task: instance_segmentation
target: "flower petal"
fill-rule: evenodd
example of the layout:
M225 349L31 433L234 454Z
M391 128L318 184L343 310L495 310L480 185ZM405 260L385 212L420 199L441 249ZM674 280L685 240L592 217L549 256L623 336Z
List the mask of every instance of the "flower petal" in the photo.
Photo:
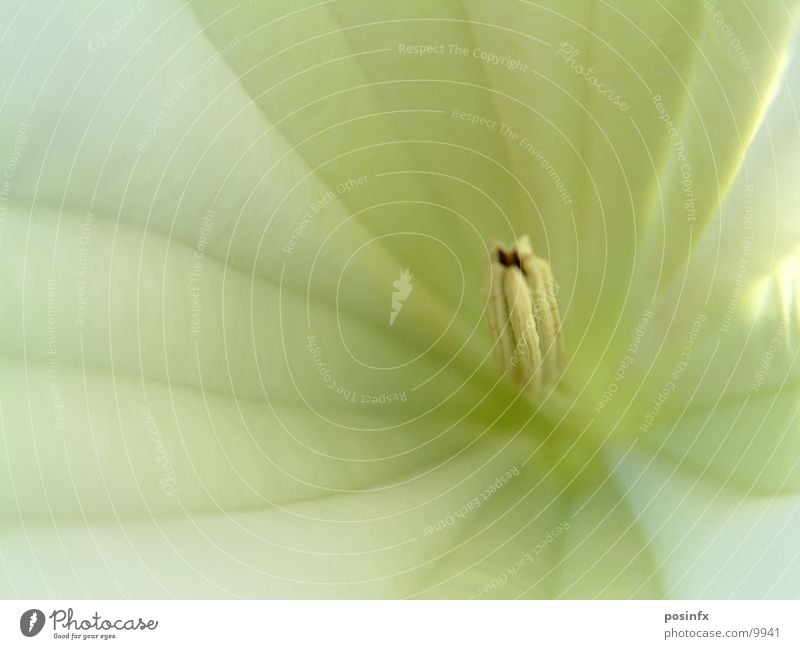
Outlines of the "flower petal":
M637 448L621 459L616 478L635 514L635 522L647 533L664 585L664 596L679 599L699 598L718 599L760 599L764 598L795 599L800 593L800 564L797 540L800 529L800 502L797 495L757 498L740 496L721 489L715 484L674 468L670 463L654 461Z
M796 180L800 167L800 123L795 105L800 94L800 61L796 55L797 36L782 83L776 92L713 223L704 234L684 272L666 287L640 337L635 360L624 371L620 389L607 413L621 418L615 424L622 434L636 433L650 450L706 478L746 494L759 495L797 491L800 487L800 430L797 414L800 403L797 386L800 381L800 313L796 288L800 272L800 230L796 221L800 192Z
M406 484L366 492L317 499L278 508L171 519L162 517L88 524L79 521L55 526L46 523L4 528L0 536L8 577L0 587L5 597L74 597L77 592L87 597L338 597L403 597L421 593L431 571L458 546L471 522L465 494L478 495L511 469L531 448L521 437L509 442L485 443Z

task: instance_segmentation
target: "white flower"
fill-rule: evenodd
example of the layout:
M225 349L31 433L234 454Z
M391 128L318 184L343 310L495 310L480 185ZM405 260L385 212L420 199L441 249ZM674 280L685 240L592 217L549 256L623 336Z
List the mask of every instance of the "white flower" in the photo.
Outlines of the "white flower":
M0 269L0 444L1 593L7 597L796 597L799 593L798 281L800 277L797 3L502 2L349 2L65 3L51 10L18 3L0 40ZM525 234L554 270L568 358L562 382L529 400L499 376L493 363L482 288L488 241L512 241ZM393 284L407 270L414 288L390 329Z

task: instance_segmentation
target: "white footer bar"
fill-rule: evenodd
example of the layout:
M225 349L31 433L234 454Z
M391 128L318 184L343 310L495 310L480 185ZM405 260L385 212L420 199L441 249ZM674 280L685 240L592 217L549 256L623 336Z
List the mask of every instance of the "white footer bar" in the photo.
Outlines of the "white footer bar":
M645 601L629 602L597 601L220 601L0 601L0 647L97 647L179 647L201 642L200 646L247 647L283 647L412 648L532 647L541 646L642 647L665 646L800 647L800 601Z

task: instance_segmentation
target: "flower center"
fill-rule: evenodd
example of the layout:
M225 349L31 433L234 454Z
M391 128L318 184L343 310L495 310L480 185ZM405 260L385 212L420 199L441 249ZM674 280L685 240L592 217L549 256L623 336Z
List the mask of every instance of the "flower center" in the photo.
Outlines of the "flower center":
M488 295L487 318L494 341L494 355L500 370L510 376L526 394L533 395L541 386L556 383L562 371L564 356L561 322L556 298L557 288L548 262L534 254L528 236L522 236L510 249L501 244L492 244L487 275L487 289Z

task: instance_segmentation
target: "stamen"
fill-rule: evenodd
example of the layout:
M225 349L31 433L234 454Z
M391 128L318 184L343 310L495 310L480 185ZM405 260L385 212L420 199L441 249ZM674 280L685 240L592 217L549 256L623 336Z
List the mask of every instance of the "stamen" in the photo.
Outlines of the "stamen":
M534 255L528 236L522 236L509 250L497 243L492 247L487 279L488 292L487 319L495 342L494 354L501 371L506 372L527 394L534 394L542 385L555 383L559 378L564 360L563 338L556 294L556 286L548 262Z

